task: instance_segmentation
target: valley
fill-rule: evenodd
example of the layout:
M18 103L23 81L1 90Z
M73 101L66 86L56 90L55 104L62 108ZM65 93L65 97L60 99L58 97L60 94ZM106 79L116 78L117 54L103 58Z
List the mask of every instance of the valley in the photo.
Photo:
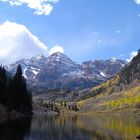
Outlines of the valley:
M140 140L140 0L0 0L0 140Z
M139 72L140 64L140 52L138 52L138 55L133 58L131 62L127 64L119 71L113 76L104 81L100 84L96 86L90 87L84 89L70 90L53 90L48 92L49 96L51 97L52 101L59 102L67 102L67 104L77 104L79 112L82 113L101 113L106 112L110 113L117 112L126 112L140 114L140 94L139 96L140 90L140 70ZM41 98L45 101L49 101L49 98L47 98L46 93L34 96L35 101L36 100ZM53 97L55 96L56 98Z
M58 113L64 114L67 112L71 113L72 110L69 108L77 108L75 112L83 113L87 113L109 112L130 112L139 113L140 103L140 94L139 96L140 88L140 70L139 72L140 64L140 52L138 52L138 55L134 57L130 63L125 62L127 61L119 60L114 58L107 60L99 60L83 62L81 65L74 62L64 54L58 52L53 54L47 58L42 55L38 55L28 60L22 59L13 64L6 66L6 70L13 75L15 73L16 67L20 64L22 67L23 75L26 79L28 87L32 92L34 105L36 109L33 111L37 110L40 112L45 111L44 107L52 105L53 106L46 109ZM38 110L39 106L41 110Z
M63 54L59 52L53 54L47 58L45 56L41 55L37 55L28 60L24 59L20 60L15 63L5 66L6 70L10 72L12 74L14 74L16 70L16 67L20 64L22 68L23 72L23 76L25 77L28 84L28 86L34 96L42 97L45 99L59 101L66 99L64 100L69 101L75 101L86 98L84 96L88 96L90 88L91 88L98 85L107 80L119 72L127 63L126 61L116 59L116 58L105 60L86 61L81 64L79 64L71 60L70 58Z

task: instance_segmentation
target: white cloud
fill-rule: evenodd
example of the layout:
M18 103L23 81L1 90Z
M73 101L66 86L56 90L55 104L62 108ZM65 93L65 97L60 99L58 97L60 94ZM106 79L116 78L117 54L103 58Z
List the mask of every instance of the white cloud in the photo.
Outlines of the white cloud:
M59 52L64 53L64 51L63 47L58 44L56 45L50 49L49 54L50 55L56 52Z
M61 0L48 0L48 2L52 2L56 3L60 1Z
M136 51L132 51L130 54L130 58L126 60L129 62L134 58L132 57L134 57L139 53Z
M48 54L48 49L46 45L42 43L39 39L28 30L24 25L18 24L14 22L6 21L6 22L0 25L0 64L7 64L18 60L24 58L29 58L39 53L46 55Z
M140 4L140 0L133 0L137 3L135 4Z
M116 30L115 33L117 34L119 34L123 31L119 30Z
M26 4L28 8L33 9L35 10L35 14L38 15L48 15L52 12L53 8L53 5L58 2L60 1L58 0L0 0L0 1L4 2L8 2L11 6L20 6L24 4Z

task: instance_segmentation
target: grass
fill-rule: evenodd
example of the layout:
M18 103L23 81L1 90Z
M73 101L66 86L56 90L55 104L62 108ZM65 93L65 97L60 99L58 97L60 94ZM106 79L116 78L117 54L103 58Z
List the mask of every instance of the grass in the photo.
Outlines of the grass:
M120 94L122 95L117 98L112 100L110 100L102 104L101 105L109 107L108 108L108 109L112 108L116 109L114 108L118 109L116 108L120 109L125 108L140 108L140 86L138 86L133 88L130 90L124 91Z
M112 92L113 91L113 87L118 85L120 81L120 79L119 75L116 75L115 77L105 82L98 86L91 89L91 93L95 94L96 95L101 94L99 93L106 94L108 93L108 94Z
M78 102L78 104L82 110L83 111L90 111L95 112L93 111L98 112L107 111L118 111L116 110L125 111L136 111L140 110L140 85L138 84L139 85L132 87L134 88L130 87L127 89L123 90L119 92L113 92L110 94L108 94L108 90L105 91L107 92L103 92L95 96Z

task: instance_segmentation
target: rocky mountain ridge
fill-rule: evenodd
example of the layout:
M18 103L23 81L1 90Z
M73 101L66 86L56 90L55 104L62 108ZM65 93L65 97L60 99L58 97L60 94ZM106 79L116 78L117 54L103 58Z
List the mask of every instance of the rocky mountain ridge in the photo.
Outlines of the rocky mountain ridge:
M80 105L82 110L86 110L103 111L112 111L117 110L115 111L121 110L119 111L126 110L136 111L134 112L139 111L140 107L140 63L140 51L139 49L137 56L134 57L130 63L129 63L124 67L122 69L119 73L112 78L95 87L94 87L89 90L89 94L85 95L85 99L80 101L79 104Z
M60 88L60 89L64 88L69 89L75 89L88 88L92 86L97 85L111 77L117 73L125 66L127 62L122 60L119 60L114 58L107 60L100 60L83 62L81 65L74 62L68 57L65 55L59 52L58 52L51 55L47 58L46 57L42 55L38 55L29 59L24 59L20 60L13 64L6 66L6 69L12 73L14 73L18 64L22 65L23 73L24 77L26 78L31 87L39 87L39 89L44 88L44 89L48 88L55 89Z

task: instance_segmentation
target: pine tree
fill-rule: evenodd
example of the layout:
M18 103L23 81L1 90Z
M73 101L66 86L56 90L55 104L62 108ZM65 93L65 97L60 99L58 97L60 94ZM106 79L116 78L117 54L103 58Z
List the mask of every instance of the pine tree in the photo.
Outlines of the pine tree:
M7 102L7 107L9 111L12 111L12 109L13 103L12 105L13 98L14 92L13 94L14 90L13 91L14 87L13 84L13 80L14 79L10 78L7 85L7 100L6 104Z
M6 76L6 72L4 68L4 67L1 66L0 69L0 102L4 104L6 104L6 85L7 87L6 83L7 85Z
M26 113L28 113L32 111L32 97L30 92L28 92L26 83L26 79L22 76L22 69L20 65L18 65L17 70L15 75L11 81L10 83L9 81L9 93L10 91L9 99L8 103L10 107L11 108L19 112Z
M16 73L14 77L12 78L7 78L6 73L6 69L5 71L4 67L0 66L0 103L6 105L9 111L14 110L23 113L31 113L32 111L32 98L31 91L28 91L26 83L26 79L22 76L22 69L20 65L18 65Z

